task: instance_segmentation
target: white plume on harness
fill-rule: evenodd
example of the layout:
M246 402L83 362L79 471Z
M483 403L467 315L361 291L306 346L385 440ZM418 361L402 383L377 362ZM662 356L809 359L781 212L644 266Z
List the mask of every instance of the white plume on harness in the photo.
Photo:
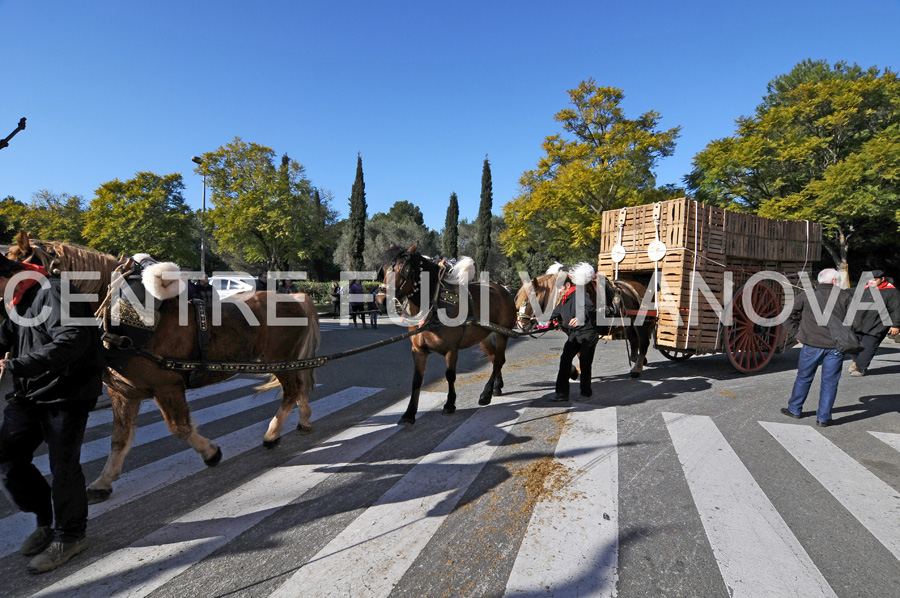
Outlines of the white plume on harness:
M142 282L147 291L154 297L159 300L164 300L176 297L185 289L185 282L179 278L180 268L177 264L170 262L164 262L151 265L143 269L142 276Z
M569 276L574 284L579 285L587 285L593 280L595 272L592 266L586 262L582 262L570 269Z
M459 258L457 262L451 268L445 277L446 281L451 284L466 284L475 278L475 261L470 257L465 256Z
M545 275L553 274L557 274L560 270L564 269L563 263L555 262L546 270Z

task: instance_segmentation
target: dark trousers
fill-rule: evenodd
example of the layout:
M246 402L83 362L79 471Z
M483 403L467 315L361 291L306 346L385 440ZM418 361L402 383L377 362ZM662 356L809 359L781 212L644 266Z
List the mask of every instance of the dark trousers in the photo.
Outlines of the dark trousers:
M0 431L0 476L6 491L16 506L23 511L35 513L39 526L55 525L56 536L65 542L84 538L88 513L85 480L80 462L81 447L89 412L96 400L56 406L8 404L4 411L4 418ZM42 442L47 442L52 481L49 485L32 461L35 452Z
M598 340L595 336L593 340L581 341L567 340L563 348L555 389L555 393L569 396L569 376L575 355L578 355L581 369L580 382L581 393L589 394L591 389L591 375L592 363Z
M880 335L858 334L860 341L863 346L863 350L858 354L853 357L858 371L865 373L871 362L881 343L887 335L888 330L886 329Z

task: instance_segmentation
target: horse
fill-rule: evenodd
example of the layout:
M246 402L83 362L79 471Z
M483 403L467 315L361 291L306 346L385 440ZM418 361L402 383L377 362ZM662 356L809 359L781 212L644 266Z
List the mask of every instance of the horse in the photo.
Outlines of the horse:
M642 284L635 281L616 280L611 282L606 276L597 278L585 288L595 305L597 305L598 284L602 277L605 293L606 316L612 318L613 323L602 329L603 335L624 333L629 345L629 361L633 364L629 374L633 379L641 376L651 342L654 324L652 319L646 318L639 326L631 322L627 325L615 324L616 317L624 320L629 312L640 311L642 298L646 293L646 289ZM565 279L566 269L556 263L544 274L523 285L516 296L517 320L519 327L526 331L534 329L538 321L534 313L534 303L538 305L543 312L548 313L554 308L560 297L560 290ZM573 366L572 379L577 379L577 371Z
M189 444L211 468L222 459L221 449L199 433L191 420L184 390L210 385L224 380L234 374L205 371L188 373L161 368L161 359L220 362L286 361L314 356L321 341L316 309L308 295L278 295L267 291L253 293L242 306L230 301L221 303L221 323L212 320L204 358L196 316L198 306L190 302L185 326L179 324L179 296L183 284L154 283L148 273L155 272L158 279L170 278L179 270L175 264L155 264L143 272L143 283L158 286L146 290L157 299L158 322L143 350L109 347L103 352L107 368L104 375L114 416L110 453L101 474L88 487L89 502L96 503L108 499L112 492L112 483L119 478L125 458L132 444L140 402L151 397L155 400L171 433ZM50 271L100 272L100 282L110 283L120 261L113 256L67 243L31 241L22 231L7 257L18 261L39 263ZM256 388L257 394L282 386L281 403L263 438L265 448L274 448L280 441L285 421L296 403L300 413L298 432L311 433L309 397L315 385L315 369L276 373L266 382ZM307 318L306 326L278 323L276 318ZM82 280L74 279L83 294L95 286L81 285ZM274 311L274 323L269 323L269 315ZM170 271L173 275L161 276L162 271ZM103 292L94 307L106 297Z
M444 317L458 320L465 301L470 319L511 330L517 320L515 306L509 291L497 283L470 282L467 294L465 283L474 271L474 262L469 258L461 258L458 264L449 269L421 255L417 243L406 249L391 244L384 257L379 277L389 291L388 295L402 301L406 316L425 316L422 324L427 330L412 337L412 353L414 365L412 391L407 409L399 421L400 425L413 426L418 408L419 396L429 353L437 353L445 357L448 388L447 400L442 410L445 415L456 411L456 369L459 351L479 344L492 363L491 374L479 397L478 404L483 406L490 404L494 395L501 395L503 386L502 371L508 339L504 334L467 321L452 325L438 315L438 308L445 308ZM428 301L430 308L426 314L422 314L422 307ZM427 285L422 282L427 272ZM409 326L410 331L416 330L417 326Z

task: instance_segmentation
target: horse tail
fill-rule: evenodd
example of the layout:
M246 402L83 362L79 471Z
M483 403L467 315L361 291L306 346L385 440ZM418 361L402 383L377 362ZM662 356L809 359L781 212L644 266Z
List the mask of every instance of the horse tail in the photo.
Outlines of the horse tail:
M293 358L298 359L304 359L314 357L318 350L321 338L317 312L313 303L305 293L288 295L301 306L302 316L307 318L307 324L304 328L304 332L300 336ZM316 368L311 368L298 371L301 378L305 378L307 393L311 393L315 386L316 376ZM255 387L255 396L279 387L280 383L275 375L271 375L267 381Z

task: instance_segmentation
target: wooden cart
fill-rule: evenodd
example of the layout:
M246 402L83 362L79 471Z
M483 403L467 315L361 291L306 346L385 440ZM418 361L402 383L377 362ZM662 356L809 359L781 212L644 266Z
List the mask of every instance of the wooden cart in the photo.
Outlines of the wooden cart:
M784 284L799 285L799 272L808 272L821 257L822 227L807 221L779 221L731 211L683 198L604 212L598 272L619 280L633 280L650 287L655 275L657 292L655 305L628 315L654 318L656 322L654 346L666 357L676 361L700 354L725 352L736 369L746 373L760 371L785 344L783 328L778 322L769 325L752 314L773 320L782 311L784 304ZM780 273L787 281L778 282L767 275L753 276L763 271ZM731 306L732 320L724 324L722 315ZM741 298L746 287L748 295L746 304ZM749 315L744 305L752 305L753 311Z

